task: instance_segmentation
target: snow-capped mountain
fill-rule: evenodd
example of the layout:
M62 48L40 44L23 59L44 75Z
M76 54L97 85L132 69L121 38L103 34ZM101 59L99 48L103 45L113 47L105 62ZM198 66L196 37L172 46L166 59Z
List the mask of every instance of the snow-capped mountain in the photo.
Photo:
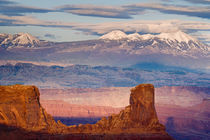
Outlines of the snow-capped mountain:
M183 42L189 43L187 42L192 41L197 42L198 40L181 31L176 31L178 32L166 33L162 33L158 35L154 36L156 37L164 40L174 41Z
M18 47L28 47L32 48L33 47L37 47L39 45L40 41L40 40L33 36L27 33L20 33L16 34L13 34L15 35L9 34L0 34L0 43L1 47L5 48Z
M181 31L170 33L162 33L157 35L147 34L141 35L137 33L131 34L127 34L121 31L113 31L109 33L104 35L100 39L92 40L81 41L71 42L47 42L41 41L27 34L18 34L14 35L0 34L0 59L6 60L10 58L17 60L21 60L32 61L36 60L39 61L55 62L69 64L103 65L121 66L126 67L124 66L134 65L138 63L149 62L153 62L168 65L178 66L185 67L200 68L209 69L210 65L209 66L210 51L209 46L205 45L194 38ZM36 47L36 49L25 49L25 47ZM1 49L3 48L10 48L8 49Z
M109 40L118 40L127 39L128 41L137 40L144 40L158 38L164 40L175 41L180 42L184 42L188 43L190 41L198 41L198 40L185 33L181 31L174 32L168 33L161 33L157 35L147 34L141 35L137 33L129 34L128 35L125 33L119 30L116 30L112 31L100 37L100 39Z
M110 40L117 40L126 39L128 37L127 34L119 30L113 30L115 31L111 31L111 32L104 35L100 37L100 39L104 39L107 40L105 39Z
M209 47L206 45L200 42L196 39L185 33L181 31L174 32L170 33L161 33L157 35L147 34L141 35L137 33L131 34L127 34L121 31L117 30L106 34L99 38L106 41L107 40L115 40L125 42L136 42L135 46L129 47L122 47L121 45L121 48L127 48L125 49L131 53L138 54L142 53L142 49L144 49L144 54L146 50L153 52L159 52L163 53L176 55L181 54L194 55L195 53L199 53L208 54L209 52Z
M143 39L141 35L137 33L135 33L127 35L127 37L130 41L131 40L135 41L136 39L136 41L141 40Z

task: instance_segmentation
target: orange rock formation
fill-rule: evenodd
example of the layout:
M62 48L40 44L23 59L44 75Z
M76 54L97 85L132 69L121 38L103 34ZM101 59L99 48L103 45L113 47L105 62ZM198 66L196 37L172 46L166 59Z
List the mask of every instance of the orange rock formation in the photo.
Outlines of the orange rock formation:
M21 129L18 131L14 131L14 129L4 129L4 131L0 131L0 138L2 134L6 138L10 138L9 135L20 134L28 139L32 134L34 138L40 137L41 133L46 133L42 136L48 137L59 138L63 137L67 138L71 138L75 137L81 139L85 138L87 139L98 138L102 139L117 138L119 139L121 136L125 138L136 137L145 137L149 139L163 139L172 139L167 134L163 125L159 123L155 109L154 104L154 86L150 84L141 84L131 90L130 105L128 106L118 114L112 115L107 118L103 118L95 124L89 124L74 126L66 126L59 122L57 124L54 120L50 115L46 113L42 106L40 104L39 97L40 95L38 89L34 86L12 85L14 86L0 86L0 129L4 126L14 126ZM26 137L22 130L30 132ZM11 133L7 132L11 130ZM8 135L5 135L6 132Z
M131 90L130 101L130 105L128 106L118 114L116 114L112 115L107 118L105 117L100 120L96 124L92 125L89 124L72 127L71 131L76 132L88 133L92 132L97 133L112 133L116 134L121 133L160 133L165 134L165 127L161 124L159 123L155 109L154 104L154 86L150 84L141 84L132 89Z
M27 130L32 131L39 131L53 133L59 133L63 131L63 129L62 124L58 123L54 121L53 117L46 113L44 109L41 105L39 99L40 94L38 89L34 86L12 85L14 86L0 86L0 124L3 124L9 126L13 126Z

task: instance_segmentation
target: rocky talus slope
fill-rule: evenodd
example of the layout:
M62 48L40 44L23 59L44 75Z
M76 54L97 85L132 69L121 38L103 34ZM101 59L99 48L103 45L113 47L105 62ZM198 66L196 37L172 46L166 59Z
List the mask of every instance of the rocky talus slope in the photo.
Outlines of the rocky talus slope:
M95 124L91 125L91 124L68 126L66 126L59 122L56 123L52 117L48 114L45 111L41 105L39 99L40 95L38 89L34 86L24 86L20 85L6 86L0 86L0 138L9 139L18 139L20 136L24 139L33 138L37 138L46 139L53 138L58 139L63 138L67 139L71 138L76 139L90 139L94 138L101 139L128 139L133 138L156 139L172 139L165 131L165 127L159 123L155 109L154 104L154 86L150 84L141 84L131 90L130 105L128 106L118 114L112 115L107 118L103 118Z

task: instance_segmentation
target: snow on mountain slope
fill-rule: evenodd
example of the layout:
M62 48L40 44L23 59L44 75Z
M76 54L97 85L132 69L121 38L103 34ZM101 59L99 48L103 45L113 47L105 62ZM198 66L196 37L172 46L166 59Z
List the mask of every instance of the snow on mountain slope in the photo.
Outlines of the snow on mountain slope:
M21 45L27 44L32 43L30 44L35 44L33 43L38 44L40 41L38 39L27 33L21 33L17 34L20 35L14 40L12 41L15 43L17 43Z
M0 58L8 61L8 58L12 58L16 60L21 60L34 61L35 59L40 61L68 63L75 64L100 65L105 65L124 66L133 65L142 62L154 62L169 65L181 66L183 67L188 66L194 68L203 68L207 69L209 66L210 51L209 46L204 44L184 33L180 31L172 33L163 33L158 35L154 35L150 34L140 35L137 33L127 35L121 31L112 31L99 39L93 40L80 41L70 42L50 42L38 41L32 37L26 34L21 35L21 34L12 35L4 34L0 34ZM35 46L35 49L24 49L26 48L30 48Z
M142 36L143 40L153 39L155 36L156 35L149 34L145 34L143 35Z
M196 39L181 31L174 32L170 33L161 33L157 35L147 34L141 35L137 33L135 33L127 35L127 34L123 32L118 30L113 30L115 31L111 31L111 32L104 35L100 37L100 39L115 40L127 39L128 40L146 40L156 38L158 38L162 40L166 40L177 41L181 43L181 42L185 42L188 43L190 41L196 41L194 42L198 41Z
M135 33L127 35L127 38L130 40L136 40L137 41L138 40L142 40L143 39L141 35L137 33Z
M161 33L157 35L148 34L140 35L137 33L126 35L124 32L120 31L113 31L111 32L106 34L101 37L100 39L109 40L120 40L129 42L134 41L138 42L142 42L140 47L136 46L135 48L135 52L132 50L129 51L136 54L137 54L142 51L139 49L149 49L152 51L157 51L169 54L171 54L171 53L176 55L178 52L187 53L190 51L192 51L188 53L195 53L197 51L201 52L206 54L209 53L209 48L207 45L203 44L196 39L185 33L181 31L174 32L168 33Z
M162 33L158 35L155 36L157 37L164 40L169 40L181 42L186 42L193 41L197 42L197 40L192 37L181 31L177 31L179 32L167 33Z
M0 34L0 45L4 48L19 47L37 47L40 42L40 40L27 33L19 33L17 34L12 35L10 34Z
M111 32L104 35L99 38L102 39L115 40L119 40L127 38L127 34L126 34L123 32L119 30L113 30L115 31L111 31Z

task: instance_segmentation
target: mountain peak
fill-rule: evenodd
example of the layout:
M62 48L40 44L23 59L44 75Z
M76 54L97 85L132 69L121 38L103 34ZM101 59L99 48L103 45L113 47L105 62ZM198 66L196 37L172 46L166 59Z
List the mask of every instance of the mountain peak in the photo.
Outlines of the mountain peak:
M139 33L127 34L121 31L117 30L106 34L101 37L100 39L109 40L113 40L131 42L137 43L138 45L136 45L132 51L132 47L128 46L129 45L125 43L125 44L120 46L119 49L123 49L133 54L141 54L142 52L142 48L143 48L149 52L151 52L151 50L155 52L162 53L177 55L189 55L195 57L196 57L195 54L198 55L206 56L209 52L209 48L207 45L203 44L196 39L185 33L181 31L172 32L166 33L168 32L161 33L156 35L152 34L146 34L140 35ZM138 42L142 42L140 43L138 44Z
M115 30L113 31L112 31L100 37L100 39L117 40L119 40L127 38L127 34L119 30Z
M178 32L166 33L162 33L156 36L157 37L161 39L167 40L171 40L180 42L184 42L188 43L190 40L195 41L197 40L187 34L181 31L176 31Z
M188 43L189 41L193 41L197 42L197 40L189 35L181 31L180 30L176 32L166 33L161 33L157 35L149 34L147 34L141 35L137 33L129 34L128 35L125 33L119 30L115 30L113 31L112 31L100 37L100 39L111 40L119 40L124 39L133 40L137 41L135 40L146 40L156 38L158 38L162 40L166 40L175 41L180 42L178 43L184 42Z
M30 44L39 43L40 42L39 39L38 39L35 37L27 33L18 33L17 35L19 36L13 41L16 43L20 44L21 45Z
M142 39L142 36L138 33L132 33L134 34L130 34L126 36L131 40L138 40Z
M34 47L38 46L38 45L40 42L40 40L33 36L27 33L20 33L16 34L13 34L15 35L9 34L0 34L0 40L1 38L0 45L3 46L4 48L15 47Z

